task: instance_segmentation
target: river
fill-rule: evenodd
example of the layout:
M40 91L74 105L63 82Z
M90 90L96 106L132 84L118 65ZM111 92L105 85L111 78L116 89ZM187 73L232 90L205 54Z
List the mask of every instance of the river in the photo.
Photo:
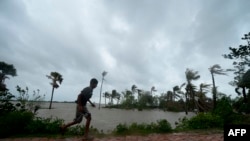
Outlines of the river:
M189 118L195 115L194 113L188 113L188 115L185 115L185 112L172 112L164 111L156 109L152 110L145 110L141 111L135 110L113 109L105 108L98 109L98 107L92 107L88 104L88 108L92 115L92 117L91 126L98 129L100 131L107 133L113 130L119 123L123 123L130 124L134 122L139 123L149 123L158 121L156 120L164 119L168 120L173 128L175 128L175 122L178 122L178 119L181 118L185 117ZM50 117L64 119L65 123L70 122L74 119L75 115L76 105L75 103L53 103L52 105L52 109L48 109L49 105L49 103L45 103L41 106L44 108L38 110L38 112L37 116L46 118ZM85 123L85 118L80 124L80 125L84 125ZM98 106L98 104L95 105Z

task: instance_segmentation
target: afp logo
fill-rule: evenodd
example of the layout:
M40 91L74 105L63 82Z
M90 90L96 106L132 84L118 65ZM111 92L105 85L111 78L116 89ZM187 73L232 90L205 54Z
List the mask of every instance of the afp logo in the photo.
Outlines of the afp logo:
M239 141L249 141L250 135L250 125L225 125L224 128L224 141L234 140L239 139Z

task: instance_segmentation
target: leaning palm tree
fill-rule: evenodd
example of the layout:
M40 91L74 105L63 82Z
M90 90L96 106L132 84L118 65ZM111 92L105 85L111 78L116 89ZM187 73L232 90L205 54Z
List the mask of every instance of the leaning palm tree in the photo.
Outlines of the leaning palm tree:
M211 84L201 83L199 86L199 91L197 93L197 99L198 97L197 101L199 113L200 112L209 111L207 110L211 109L211 106L206 102L207 100L206 94L208 93L211 86Z
M50 83L52 86L52 93L50 102L49 109L51 109L53 97L54 91L54 89L59 87L58 83L57 83L58 81L60 85L61 84L63 80L62 75L60 73L56 72L51 72L50 75L46 75L48 78L52 80L52 82Z
M118 105L121 98L121 94L117 92L116 93L115 98L117 101L117 105Z
M185 98L185 93L186 92L182 91L182 88L187 84L185 83L181 84L179 87L178 85L173 88L174 93L177 93L175 94L180 96L179 97L181 100L184 96Z
M188 100L188 96L192 102L192 105L194 106L194 102L196 101L194 101L195 93L195 87L192 83L193 80L198 80L200 77L200 75L198 75L198 71L195 71L190 69L186 69L186 72L185 73L187 82L186 89L186 106L187 106L189 102ZM186 113L187 115L187 110ZM193 107L191 107L193 108L195 107Z
M184 83L180 86L177 85L173 87L173 101L175 101L175 99L180 98L181 98L180 94L183 94L181 92L181 88L186 84Z
M154 85L153 87L152 85L151 90L151 94L152 96L154 91L155 93L157 91Z
M216 65L211 66L209 69L210 72L212 77L212 82L213 86L212 88L213 100L213 104L214 108L216 107L217 95L217 88L215 84L214 74L215 76L215 74L222 75L226 75L226 72L227 70L222 69L220 65L218 64L214 64Z
M199 99L205 99L206 97L206 95L209 91L211 84L201 83L199 86L199 90L198 95Z
M138 100L137 101L139 102L142 95L143 90L141 89L137 89L138 96Z
M99 105L99 111L100 109L101 99L102 87L104 79L104 78L107 74L109 72L103 71L102 74L102 79L100 91Z

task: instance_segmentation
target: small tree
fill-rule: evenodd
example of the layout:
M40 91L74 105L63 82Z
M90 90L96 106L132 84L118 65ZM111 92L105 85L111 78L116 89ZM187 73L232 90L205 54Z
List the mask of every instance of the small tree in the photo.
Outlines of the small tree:
M186 89L186 96L185 94L186 100L186 114L188 114L187 109L188 111L189 98L190 98L192 107L194 110L195 98L194 100L195 94L195 90L196 88L192 83L193 80L198 80L200 77L200 75L198 75L198 71L195 71L190 69L186 69L186 72L185 73L187 82Z
M16 88L17 92L18 90L19 96L17 98L18 103L16 105L18 108L18 110L23 111L29 111L34 113L35 115L36 113L41 107L41 102L44 100L45 96L46 95L41 96L39 93L40 91L38 88L37 91L33 91L33 95L31 96L29 93L29 88L27 87L24 89L17 85Z
M132 93L135 94L138 90L136 85L134 83L131 88ZM137 97L137 103L139 99L139 93Z
M104 79L104 78L107 74L109 72L103 71L102 74L102 79L100 91L99 105L99 109L100 111L101 99L102 87Z
M6 62L0 62L0 115L2 115L16 110L16 107L10 101L11 99L15 97L15 96L10 93L7 88L4 82L7 77L8 79L8 75L13 76L13 77L18 75L17 74L15 67L13 65L5 63Z
M154 91L155 93L157 91L154 85L153 87L152 85L150 93L152 96Z
M216 74L221 75L227 75L226 72L230 70L229 69L227 70L222 69L220 65L218 64L214 64L216 65L211 66L209 69L210 72L212 77L212 81L213 87L212 86L213 101L214 108L216 107L217 93L217 89L215 83L214 75Z
M248 74L247 70L249 70L250 62L250 31L248 34L244 34L244 35L245 36L240 39L248 41L246 45L239 45L239 48L229 47L230 53L228 54L223 54L224 58L234 60L233 63L234 68L236 69L234 73L235 75L234 80L231 84L234 86L236 86L236 91L239 95L240 93L238 92L239 88L242 88L242 92L244 100L244 102L247 102L247 96L245 90L246 86L245 83L247 81L243 81L244 78L247 78Z
M106 92L103 93L103 96L105 100L105 107L106 105L106 99L108 98L109 99L111 95L110 93L106 91Z
M50 75L45 75L49 78L47 79L51 79L53 81L50 83L52 86L52 91L51 98L50 102L49 109L51 109L53 97L54 91L55 88L59 88L59 86L57 82L59 82L59 84L61 84L63 80L62 75L60 73L56 72L51 72Z

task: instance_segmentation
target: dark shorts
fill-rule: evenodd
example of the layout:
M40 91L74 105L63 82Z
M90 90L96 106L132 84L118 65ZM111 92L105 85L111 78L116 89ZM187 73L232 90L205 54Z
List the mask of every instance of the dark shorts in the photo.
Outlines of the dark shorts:
M91 114L88 110L86 106L83 107L83 112L79 112L77 108L76 109L76 113L74 121L78 123L80 123L82 120L84 116L86 118L90 116L91 118Z

